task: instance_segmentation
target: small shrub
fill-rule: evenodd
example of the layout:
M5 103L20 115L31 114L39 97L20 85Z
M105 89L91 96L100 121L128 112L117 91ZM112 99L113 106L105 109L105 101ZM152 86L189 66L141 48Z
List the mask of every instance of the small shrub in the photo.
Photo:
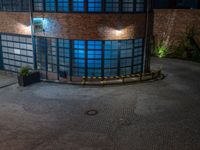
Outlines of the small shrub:
M155 54L160 58L166 57L168 53L168 48L166 44L164 44L166 43L162 41L158 43L155 48Z
M26 67L22 67L20 70L20 76L28 76L30 73L31 68L28 66L24 66Z

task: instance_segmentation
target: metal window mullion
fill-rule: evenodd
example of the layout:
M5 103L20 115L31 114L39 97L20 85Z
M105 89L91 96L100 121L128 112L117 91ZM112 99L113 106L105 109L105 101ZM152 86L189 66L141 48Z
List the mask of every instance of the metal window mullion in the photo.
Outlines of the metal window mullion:
M58 12L58 0L54 0L54 7L55 11L53 12Z
M14 11L13 2L13 0L11 0L11 10L9 11Z
M84 12L88 12L88 0L85 0L84 3Z
M122 13L123 9L123 0L119 0L119 12Z
M68 0L68 12L72 12L73 8L73 3L72 5L73 0Z
M0 11L4 10L3 9L3 4L2 0L0 0L0 9L1 7Z
M57 60L56 58L57 62L57 78L59 81L60 68L60 66L59 63L60 65L59 61L60 63L59 56L59 51L58 42L59 42L57 38L56 40L56 54Z
M85 77L88 77L88 42L86 41L84 41L85 45Z
M133 45L132 50L132 58L131 71L132 75L133 73L133 69L134 71L133 67L134 63L134 53L135 47L134 40L132 40L132 47Z
M121 54L120 56L121 48L121 41L117 41L119 42L118 53L118 62L117 75L120 76L120 63L121 59L120 61Z
M104 78L104 59L105 51L104 53L105 49L105 41L102 41L102 51L101 62L102 60L101 65L101 76L103 80Z
M136 6L137 2L136 1L138 0L134 0L133 5L133 11L135 14L136 10Z
M45 58L45 67L46 75L46 79L48 79L48 49L47 51L48 48L47 43L48 45L47 40L48 39L44 37L44 43L42 44L44 44Z
M43 12L47 11L46 10L46 0L42 0L43 6Z
M101 3L102 4L101 8L101 12L106 12L106 0L102 0Z
M72 73L72 68L73 66L72 65L73 53L72 53L74 49L73 45L73 41L71 40L69 41L70 43L69 51L70 55L70 74L69 72L70 76L70 81L72 81L73 71Z
M0 36L0 69L4 69L3 66L4 66L3 63L3 55L1 41L1 33Z

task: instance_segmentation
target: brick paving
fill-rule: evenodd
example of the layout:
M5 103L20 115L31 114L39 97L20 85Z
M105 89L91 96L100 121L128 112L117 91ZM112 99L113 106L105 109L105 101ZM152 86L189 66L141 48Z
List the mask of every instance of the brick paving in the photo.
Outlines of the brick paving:
M17 84L0 89L0 150L200 150L200 108L200 64L186 61L165 59L161 60L153 58L152 61L153 68L162 67L164 72L168 76L164 80L131 85L117 86L96 87L54 84L52 83L41 83L30 86L26 88L20 88ZM89 116L84 113L92 109L97 110L98 114L94 116Z

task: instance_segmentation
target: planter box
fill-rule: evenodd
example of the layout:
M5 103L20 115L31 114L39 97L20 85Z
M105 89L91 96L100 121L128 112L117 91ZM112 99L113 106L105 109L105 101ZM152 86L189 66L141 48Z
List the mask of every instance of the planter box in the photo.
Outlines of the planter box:
M20 86L26 86L30 85L34 83L40 82L40 72L36 72L32 73L30 75L26 76L18 76L18 82Z

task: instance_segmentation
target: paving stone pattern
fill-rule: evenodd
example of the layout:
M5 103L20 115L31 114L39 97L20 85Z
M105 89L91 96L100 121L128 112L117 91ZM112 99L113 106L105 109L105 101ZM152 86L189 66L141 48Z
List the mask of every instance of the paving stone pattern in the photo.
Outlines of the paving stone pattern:
M161 60L153 58L152 60L153 68L162 67L167 77L163 80L138 84L118 86L95 87L68 85L64 85L49 83L41 83L30 86L26 88L20 88L17 84L4 88L0 89L0 150L200 150L200 108L200 64L186 61L165 59ZM89 116L84 113L92 109L97 110L98 114L94 116Z

